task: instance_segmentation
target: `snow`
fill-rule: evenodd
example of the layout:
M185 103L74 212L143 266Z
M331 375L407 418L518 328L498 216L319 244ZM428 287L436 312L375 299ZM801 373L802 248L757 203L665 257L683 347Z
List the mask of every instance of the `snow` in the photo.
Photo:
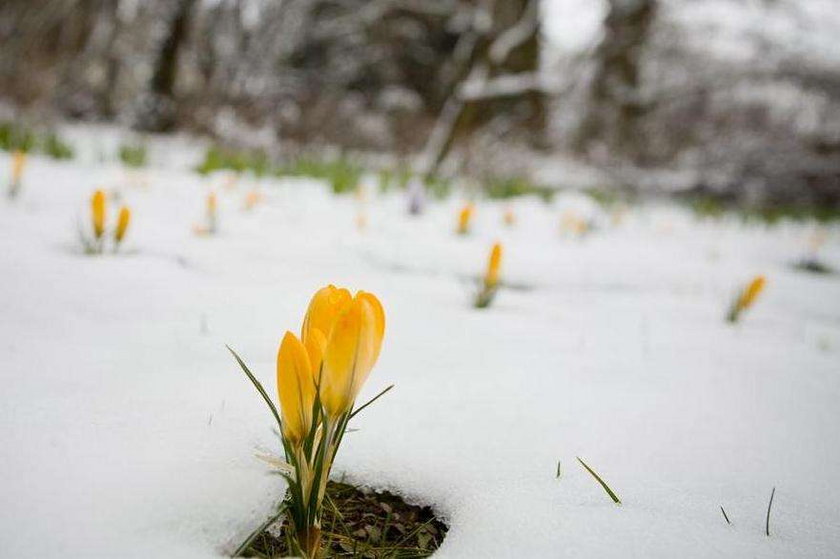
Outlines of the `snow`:
M106 148L118 132L89 126L72 130L82 158L66 164L30 157L20 199L0 204L0 351L3 397L0 403L0 557L216 557L230 552L283 494L283 482L253 455L259 450L278 451L270 415L223 346L230 343L272 391L275 351L285 329L297 330L310 295L327 282L373 291L384 303L389 321L383 353L362 396L364 400L393 382L396 389L360 415L340 454L334 474L431 504L452 523L438 557L836 557L840 551L840 450L835 433L840 420L840 282L834 277L802 274L788 265L804 254L815 225L786 223L773 228L731 221L703 222L668 204L631 208L623 223L614 227L606 213L582 195L562 194L549 206L535 199L516 199L517 228L502 228L503 202L478 201L474 234L462 239L452 234L460 197L430 204L425 215L411 219L401 195L379 196L367 189L367 231L356 231L357 199L330 195L325 185L309 180L263 180L266 203L247 213L242 200L255 179L242 178L235 190L224 190L222 175L204 179L189 170L202 150L183 139L150 142L151 165L131 187ZM90 193L99 186L117 190L135 213L122 254L82 256L76 237L77 220L84 218ZM490 310L471 309L474 283L496 238L505 242L504 288ZM722 320L734 290L759 272L768 275L768 290L735 328ZM192 235L210 187L220 196L220 235L211 238ZM599 228L581 239L558 233L561 216L569 209L598 222ZM624 502L616 507L574 459L579 455L603 476ZM820 255L835 268L840 264L840 243L834 226ZM776 486L770 539L763 534L767 499ZM8 176L10 156L0 153L0 176ZM733 523L727 526L718 510L722 504Z

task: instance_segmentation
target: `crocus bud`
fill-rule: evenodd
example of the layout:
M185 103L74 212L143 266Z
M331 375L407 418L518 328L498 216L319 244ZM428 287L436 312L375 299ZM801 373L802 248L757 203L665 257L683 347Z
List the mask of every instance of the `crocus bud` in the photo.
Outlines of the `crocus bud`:
M351 410L357 396L378 358L384 334L385 318L382 306L374 295L359 291L352 300L345 304L336 318L327 340L323 360L320 390L321 400L328 416L333 419L337 418Z
M516 221L516 217L514 213L512 208L508 207L504 211L503 218L504 224L509 227L515 225Z
M105 229L105 225L106 203L105 194L101 189L95 191L91 200L92 214L92 220L95 238L100 239L104 233Z
M293 333L287 332L281 342L277 357L277 381L278 397L281 409L283 435L294 445L299 445L306 436L312 426L312 413L316 390L311 363L307 349Z
M752 280L742 293L739 299L738 304L739 311L747 309L752 306L759 295L763 290L766 284L766 279L763 275L759 275Z
M117 226L115 232L115 242L120 243L124 237L130 222L131 216L131 212L129 208L123 205L119 212Z
M16 150L13 154L12 165L12 181L16 183L20 181L22 177L23 172L26 162L26 153L20 150Z
M496 287L499 281L502 253L502 245L498 242L493 245L489 258L487 271L484 278L485 288L490 289Z
M474 212L474 206L471 204L466 204L459 212L457 229L457 233L462 235L468 233L470 228L471 219Z

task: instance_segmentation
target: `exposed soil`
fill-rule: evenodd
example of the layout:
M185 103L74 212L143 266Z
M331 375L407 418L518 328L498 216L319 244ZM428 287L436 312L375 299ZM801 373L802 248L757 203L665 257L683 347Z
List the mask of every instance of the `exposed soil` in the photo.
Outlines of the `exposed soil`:
M447 525L436 517L431 507L410 505L399 496L386 491L378 492L355 487L349 484L330 481L327 486L327 498L324 503L322 522L322 558L355 557L369 559L403 559L429 557L440 545L448 529ZM256 537L240 557L284 558L288 552L287 531L288 525L285 518L281 518Z

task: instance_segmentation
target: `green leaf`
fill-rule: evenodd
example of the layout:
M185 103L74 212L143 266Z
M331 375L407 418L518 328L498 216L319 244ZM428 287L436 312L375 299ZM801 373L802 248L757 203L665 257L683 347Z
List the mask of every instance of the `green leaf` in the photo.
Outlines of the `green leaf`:
M229 345L224 346L229 350L239 364L243 371L266 402L275 418L282 434L282 424L279 412L262 385L251 372L239 356Z
M581 464L598 482L616 504L621 504L621 500L617 496L600 476L583 461L580 457L576 457Z
M766 536L770 537L770 530L769 526L770 522L770 515L774 497L775 493L775 487L773 487L768 505L766 517L766 521L765 530Z
M349 417L351 419L360 412L378 399L393 388L395 385L392 384L383 390L371 399L369 401L352 412Z
M248 549L255 539L261 534L270 526L276 522L285 512L287 507L285 503L281 503L277 513L270 517L251 533L241 545L234 552L230 557L240 557L242 553L248 550Z

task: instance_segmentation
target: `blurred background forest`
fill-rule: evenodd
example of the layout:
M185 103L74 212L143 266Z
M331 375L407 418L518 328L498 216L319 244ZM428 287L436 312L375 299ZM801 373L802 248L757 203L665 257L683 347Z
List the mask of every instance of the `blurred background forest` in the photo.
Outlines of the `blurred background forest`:
M555 187L576 186L575 169L602 187L637 193L670 193L737 207L784 208L824 215L840 214L840 8L835 0L6 0L0 3L0 120L44 128L69 120L114 122L141 132L187 132L208 136L225 149L247 151L276 162L303 153L341 152L370 162L390 157L429 177L491 177Z

